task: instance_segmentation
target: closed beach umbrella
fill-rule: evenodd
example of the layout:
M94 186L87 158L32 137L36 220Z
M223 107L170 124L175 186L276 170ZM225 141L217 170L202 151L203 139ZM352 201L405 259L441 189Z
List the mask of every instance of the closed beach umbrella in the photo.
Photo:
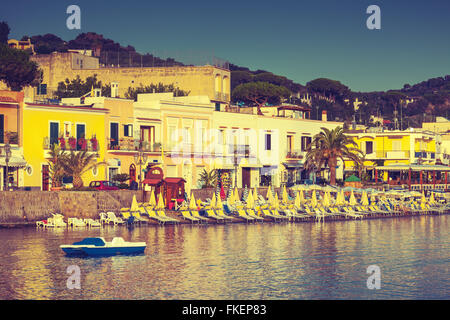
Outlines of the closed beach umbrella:
M425 204L426 202L426 198L424 192L422 192L421 201L421 203Z
M160 194L158 198L157 209L164 209L165 207L163 196L161 191Z
M303 190L301 190L299 191L300 195L299 197L300 199L300 204L304 204L305 203L305 199L304 195Z
M349 204L352 205L352 206L357 204L356 198L355 198L353 190L352 189L349 201Z
M255 202L256 201L258 201L259 197L258 192L256 186L254 189L254 194L253 194Z
M195 198L193 193L192 192L191 197L189 205L189 209L192 210L196 210L197 208Z
M274 209L278 209L279 207L279 202L278 195L279 194L275 193L275 197L274 197L272 206Z
M250 209L250 208L254 208L254 200L252 190L250 189L249 193L246 200L246 207Z
M282 199L283 203L285 203L286 204L289 200L287 190L285 185L284 184L282 195Z
M136 195L133 195L132 203L131 206L130 211L139 211L139 207L137 202Z
M311 205L312 207L316 207L317 205L316 191L314 190L313 189L311 200Z
M227 199L227 204L230 206L235 204L234 196L234 192L232 191L231 191L228 198Z
M237 188L235 188L234 191L234 201L236 202L240 202L240 200L239 193Z
M325 191L322 201L322 206L325 207L329 207L330 205L327 193Z
M156 203L157 205L154 191L152 188L152 190L149 201L149 205L154 208L155 206L156 208Z
M430 204L434 204L436 201L435 202L434 192L432 192L430 198L429 197L429 202Z
M213 195L213 196L211 200L210 205L212 208L215 208L216 204L216 196L214 192Z
M301 204L300 193L298 190L296 193L296 196L294 202L295 207L300 208Z
M221 198L221 197L220 195L217 199L216 203L216 207L214 208L219 209L223 209L223 204Z
M371 203L372 204L374 204L376 201L375 193L371 193L371 199L370 197Z
M273 194L271 188L270 184L267 191L267 193L266 197L268 202L272 205L274 200Z
M366 191L363 191L362 197L361 200L361 204L365 206L368 206L369 204L368 197Z

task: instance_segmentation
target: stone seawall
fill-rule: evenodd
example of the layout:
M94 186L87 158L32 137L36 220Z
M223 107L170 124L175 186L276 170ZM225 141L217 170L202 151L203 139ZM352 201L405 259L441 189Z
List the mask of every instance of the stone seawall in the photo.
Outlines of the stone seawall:
M135 194L138 202L142 202L142 191L120 190L118 191L88 191L84 192L72 191L47 192L39 191L16 191L12 192L4 191L0 192L0 224L4 225L27 224L50 217L52 213L60 213L67 217L93 218L97 219L101 211L112 211L117 212L123 207L130 207Z

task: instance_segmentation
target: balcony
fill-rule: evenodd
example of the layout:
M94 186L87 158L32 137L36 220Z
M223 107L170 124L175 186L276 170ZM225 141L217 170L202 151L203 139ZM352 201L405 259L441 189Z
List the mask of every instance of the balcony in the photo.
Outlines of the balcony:
M368 154L368 155L367 159L371 159L370 155L374 155L375 154L377 159L409 159L410 157L410 151L408 150L378 150L374 153Z
M99 151L99 145L98 140L94 137L89 139L81 138L77 139L73 137L65 138L61 137L56 139L54 138L44 137L43 146L44 150L51 150L51 145L57 144L62 150L73 151L82 151L95 152Z
M152 142L140 140L141 139L125 138L119 139L118 141L114 139L108 138L107 141L107 145L108 151L123 151L127 152L134 151L138 151L138 150L146 152L161 152L161 144L159 143Z
M215 92L215 100L227 102L230 100L230 94L228 93L219 92Z
M7 144L14 145L18 145L19 139L18 133L16 132L11 131L7 131L2 135L0 135L0 144Z
M304 152L299 149L297 150L288 150L286 154L286 159L294 159L296 160L303 159L304 155L303 154Z

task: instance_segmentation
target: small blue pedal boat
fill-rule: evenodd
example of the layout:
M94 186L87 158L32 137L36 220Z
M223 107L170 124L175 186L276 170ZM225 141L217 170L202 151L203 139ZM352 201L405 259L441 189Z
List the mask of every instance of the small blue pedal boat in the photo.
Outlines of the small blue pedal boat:
M124 238L118 237L113 238L111 242L106 242L104 238L100 237L95 237L93 238L86 238L79 242L75 242L71 245L60 245L60 248L68 255L80 255L99 256L103 256L125 254L139 254L144 252L146 247L146 242L128 242L123 239Z

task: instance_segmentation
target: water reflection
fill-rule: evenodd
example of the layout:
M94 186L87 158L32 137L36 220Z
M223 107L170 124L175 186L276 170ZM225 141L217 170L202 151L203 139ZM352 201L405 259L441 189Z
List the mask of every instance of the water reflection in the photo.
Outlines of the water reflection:
M90 230L86 229L72 230L39 230L31 229L0 230L0 238L3 244L0 248L0 299L373 299L448 298L450 283L448 266L450 262L450 237L448 232L449 216L421 216L420 217L320 223L278 224L237 224L210 226L155 226L131 228L111 227ZM93 258L70 258L63 255L58 245L77 241L88 236L101 236L108 240L118 235L129 241L146 241L147 247L145 255ZM382 289L375 291L366 289L367 267L373 264L380 266L382 274ZM66 286L69 265L78 265L81 270L81 290L69 290Z

